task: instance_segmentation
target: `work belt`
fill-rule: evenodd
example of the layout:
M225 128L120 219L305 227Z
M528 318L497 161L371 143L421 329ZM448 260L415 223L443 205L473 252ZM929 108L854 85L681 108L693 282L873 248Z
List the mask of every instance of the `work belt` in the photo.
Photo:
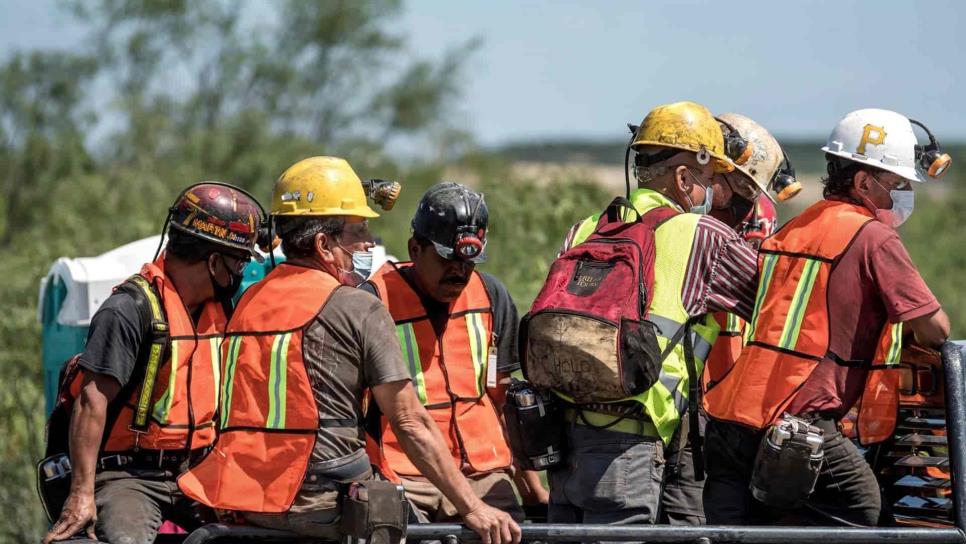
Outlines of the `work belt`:
M829 437L841 432L839 426L839 420L833 418L820 416L811 421L811 425L815 426L822 430L826 439Z
M167 469L178 470L187 462L192 462L202 457L210 451L210 446L189 451L181 450L143 450L120 452L101 457L97 466L102 470L115 470L125 468L154 469Z
M565 420L568 422L601 430L617 432L659 439L660 436L652 420L645 413L629 414L625 413L620 415L584 409L567 408L564 413Z

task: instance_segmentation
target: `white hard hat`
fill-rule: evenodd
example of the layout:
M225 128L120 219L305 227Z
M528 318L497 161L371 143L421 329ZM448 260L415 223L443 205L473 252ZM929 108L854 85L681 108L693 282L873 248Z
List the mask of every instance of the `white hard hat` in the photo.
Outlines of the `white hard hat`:
M744 115L733 113L726 113L718 116L718 119L727 123L749 142L752 151L748 160L740 165L736 163L736 170L759 187L768 199L775 203L775 198L769 193L770 185L775 175L784 163L784 155L782 149L776 139L762 126Z
M916 147L918 143L909 119L901 114L889 110L879 109L862 109L847 114L834 128L822 150L829 154L859 163L892 172L910 181L925 182L926 176L917 165Z

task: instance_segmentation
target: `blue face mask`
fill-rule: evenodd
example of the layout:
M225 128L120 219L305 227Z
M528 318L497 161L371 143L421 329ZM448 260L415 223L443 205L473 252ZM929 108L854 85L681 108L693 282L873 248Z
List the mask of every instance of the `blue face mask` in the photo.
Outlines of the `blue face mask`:
M707 215L712 210L713 198L713 188L701 184L688 167L687 171L697 185L699 185L705 189L705 197L703 203L695 206L689 195L685 194L690 204L690 208L689 213L692 213L700 215Z
M351 286L355 287L368 279L371 274L373 266L373 253L370 251L350 251L340 244L337 246L351 256L352 266L352 270L339 269L340 281L343 285Z

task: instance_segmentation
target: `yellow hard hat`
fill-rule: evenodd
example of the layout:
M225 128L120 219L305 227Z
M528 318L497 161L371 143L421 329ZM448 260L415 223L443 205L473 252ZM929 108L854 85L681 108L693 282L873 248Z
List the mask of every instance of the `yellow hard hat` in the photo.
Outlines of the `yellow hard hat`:
M705 106L689 101L683 101L657 107L649 112L642 122L632 143L633 148L638 149L643 146L656 146L700 153L704 150L715 160L715 171L720 173L734 171L734 163L725 154L724 139L719 123Z
M368 206L361 180L345 159L334 157L317 156L305 159L294 164L283 173L276 182L273 193L271 215L355 216L367 218L374 218L380 216Z

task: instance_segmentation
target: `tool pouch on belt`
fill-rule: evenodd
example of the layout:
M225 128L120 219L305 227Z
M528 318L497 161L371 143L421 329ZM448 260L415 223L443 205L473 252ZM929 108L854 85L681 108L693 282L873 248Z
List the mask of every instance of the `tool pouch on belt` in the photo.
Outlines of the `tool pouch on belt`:
M393 483L374 480L360 482L353 482L343 500L340 531L354 540L364 540L372 544L397 544L405 540L409 508L402 486Z
M804 420L785 414L776 425L769 427L761 441L753 470L750 486L751 493L758 500L773 507L789 509L801 506L814 490L824 456L823 445L823 431Z
M503 412L509 444L515 458L524 470L544 470L559 465L563 458L564 428L563 411L552 393L539 391L526 382L514 380L507 390Z
M69 494L71 482L71 467L69 457L66 453L58 453L45 458L38 463L36 472L37 476L37 488L48 522L53 523L59 516Z

